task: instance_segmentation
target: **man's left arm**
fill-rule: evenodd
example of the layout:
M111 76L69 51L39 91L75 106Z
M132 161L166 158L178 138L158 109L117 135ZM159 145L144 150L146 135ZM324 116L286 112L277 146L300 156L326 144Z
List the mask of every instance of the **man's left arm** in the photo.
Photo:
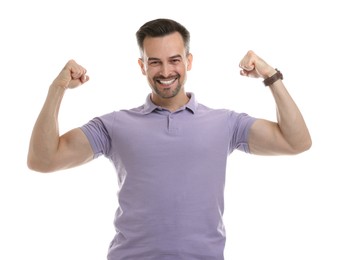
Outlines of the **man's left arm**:
M251 154L268 155L295 154L303 152L309 149L312 143L310 135L302 114L294 101L286 89L281 79L276 78L274 82L270 82L269 87L274 97L277 109L277 122L272 122L268 120L258 119L254 122L250 130L248 142ZM241 69L240 74L244 76L268 79L277 73L277 71L254 53L253 51L249 51L241 61L240 66Z

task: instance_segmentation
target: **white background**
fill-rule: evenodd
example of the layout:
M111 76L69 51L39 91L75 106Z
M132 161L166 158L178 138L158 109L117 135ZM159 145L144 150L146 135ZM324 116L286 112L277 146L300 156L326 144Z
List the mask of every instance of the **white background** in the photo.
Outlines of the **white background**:
M200 102L215 108L226 108L273 120L275 119L275 107L270 91L262 85L261 80L244 78L239 75L238 63L248 50L252 49L269 63L283 72L285 84L300 108L311 132L313 143L311 150L297 156L259 157L236 152L230 157L227 172L225 218L227 234L226 258L232 260L262 259L267 260L281 259L342 260L342 182L340 161L341 133L340 115L341 109L341 11L337 0L313 1L273 1L269 0L221 1L108 1L65 1L12 0L0 2L0 96L1 130L0 199L0 259L9 260L25 259L46 260L105 259L108 245L114 234L113 221L116 204L117 181L112 165L103 157L75 169L45 175L28 170L26 160L29 139L33 125L45 99L49 85L67 61L72 58L87 68L91 80L79 89L67 91L60 113L60 127L61 133L85 123L95 116L115 110L135 107L142 104L150 90L137 64L139 54L135 38L135 31L148 20L163 17L175 19L185 25L191 33L191 51L194 55L193 68L188 76L187 91L193 91Z

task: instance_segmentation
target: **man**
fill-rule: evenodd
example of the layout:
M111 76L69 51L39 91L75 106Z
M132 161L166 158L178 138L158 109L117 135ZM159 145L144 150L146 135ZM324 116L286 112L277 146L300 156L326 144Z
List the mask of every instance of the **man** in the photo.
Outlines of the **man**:
M254 118L245 114L225 109L215 110L198 103L193 93L187 93L184 88L187 73L192 67L192 55L189 51L190 34L184 26L172 20L166 19L158 19L146 23L138 31L136 35L141 54L139 64L143 75L145 75L152 90L144 105L133 109L114 112L95 118L83 126L72 130L60 136L58 128L58 112L65 90L74 88L86 83L89 79L84 68L72 60L68 62L51 85L44 105L33 130L28 155L28 165L31 169L42 172L48 172L71 168L90 161L103 154L112 161L117 171L119 182L118 200L119 204L115 218L116 234L109 248L108 259L113 260L129 259L168 260L187 259L223 260L225 233L222 221L224 198L224 184L227 159L230 153L237 149L254 154L265 155L298 154L310 148L311 140L309 132L299 110L287 91L282 81L282 74L250 50L240 62L242 76L262 78L273 94L277 107L278 122Z

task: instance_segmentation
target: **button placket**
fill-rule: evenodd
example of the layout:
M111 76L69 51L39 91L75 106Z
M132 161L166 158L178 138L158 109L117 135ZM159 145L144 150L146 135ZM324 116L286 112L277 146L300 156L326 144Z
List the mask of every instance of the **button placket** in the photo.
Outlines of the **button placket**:
M179 132L179 128L177 126L176 128L175 122L176 124L175 119L175 115L171 113L168 116L168 132L173 134L177 134Z

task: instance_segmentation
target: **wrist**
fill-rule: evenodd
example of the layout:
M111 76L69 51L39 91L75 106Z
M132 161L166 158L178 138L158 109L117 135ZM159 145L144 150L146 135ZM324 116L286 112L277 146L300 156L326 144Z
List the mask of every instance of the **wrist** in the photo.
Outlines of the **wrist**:
M269 76L265 78L263 82L265 86L269 86L275 83L276 81L281 80L283 79L283 75L282 74L278 69L274 69L273 73Z
M66 90L67 89L63 86L62 86L55 84L51 84L49 89L49 93L54 96L56 97L61 96L61 98L64 94Z
M55 80L51 83L50 88L57 90L56 91L64 90L62 91L64 91L68 88L66 83L56 80Z
M277 71L278 70L272 67L268 67L270 68L262 75L264 80L274 75Z

